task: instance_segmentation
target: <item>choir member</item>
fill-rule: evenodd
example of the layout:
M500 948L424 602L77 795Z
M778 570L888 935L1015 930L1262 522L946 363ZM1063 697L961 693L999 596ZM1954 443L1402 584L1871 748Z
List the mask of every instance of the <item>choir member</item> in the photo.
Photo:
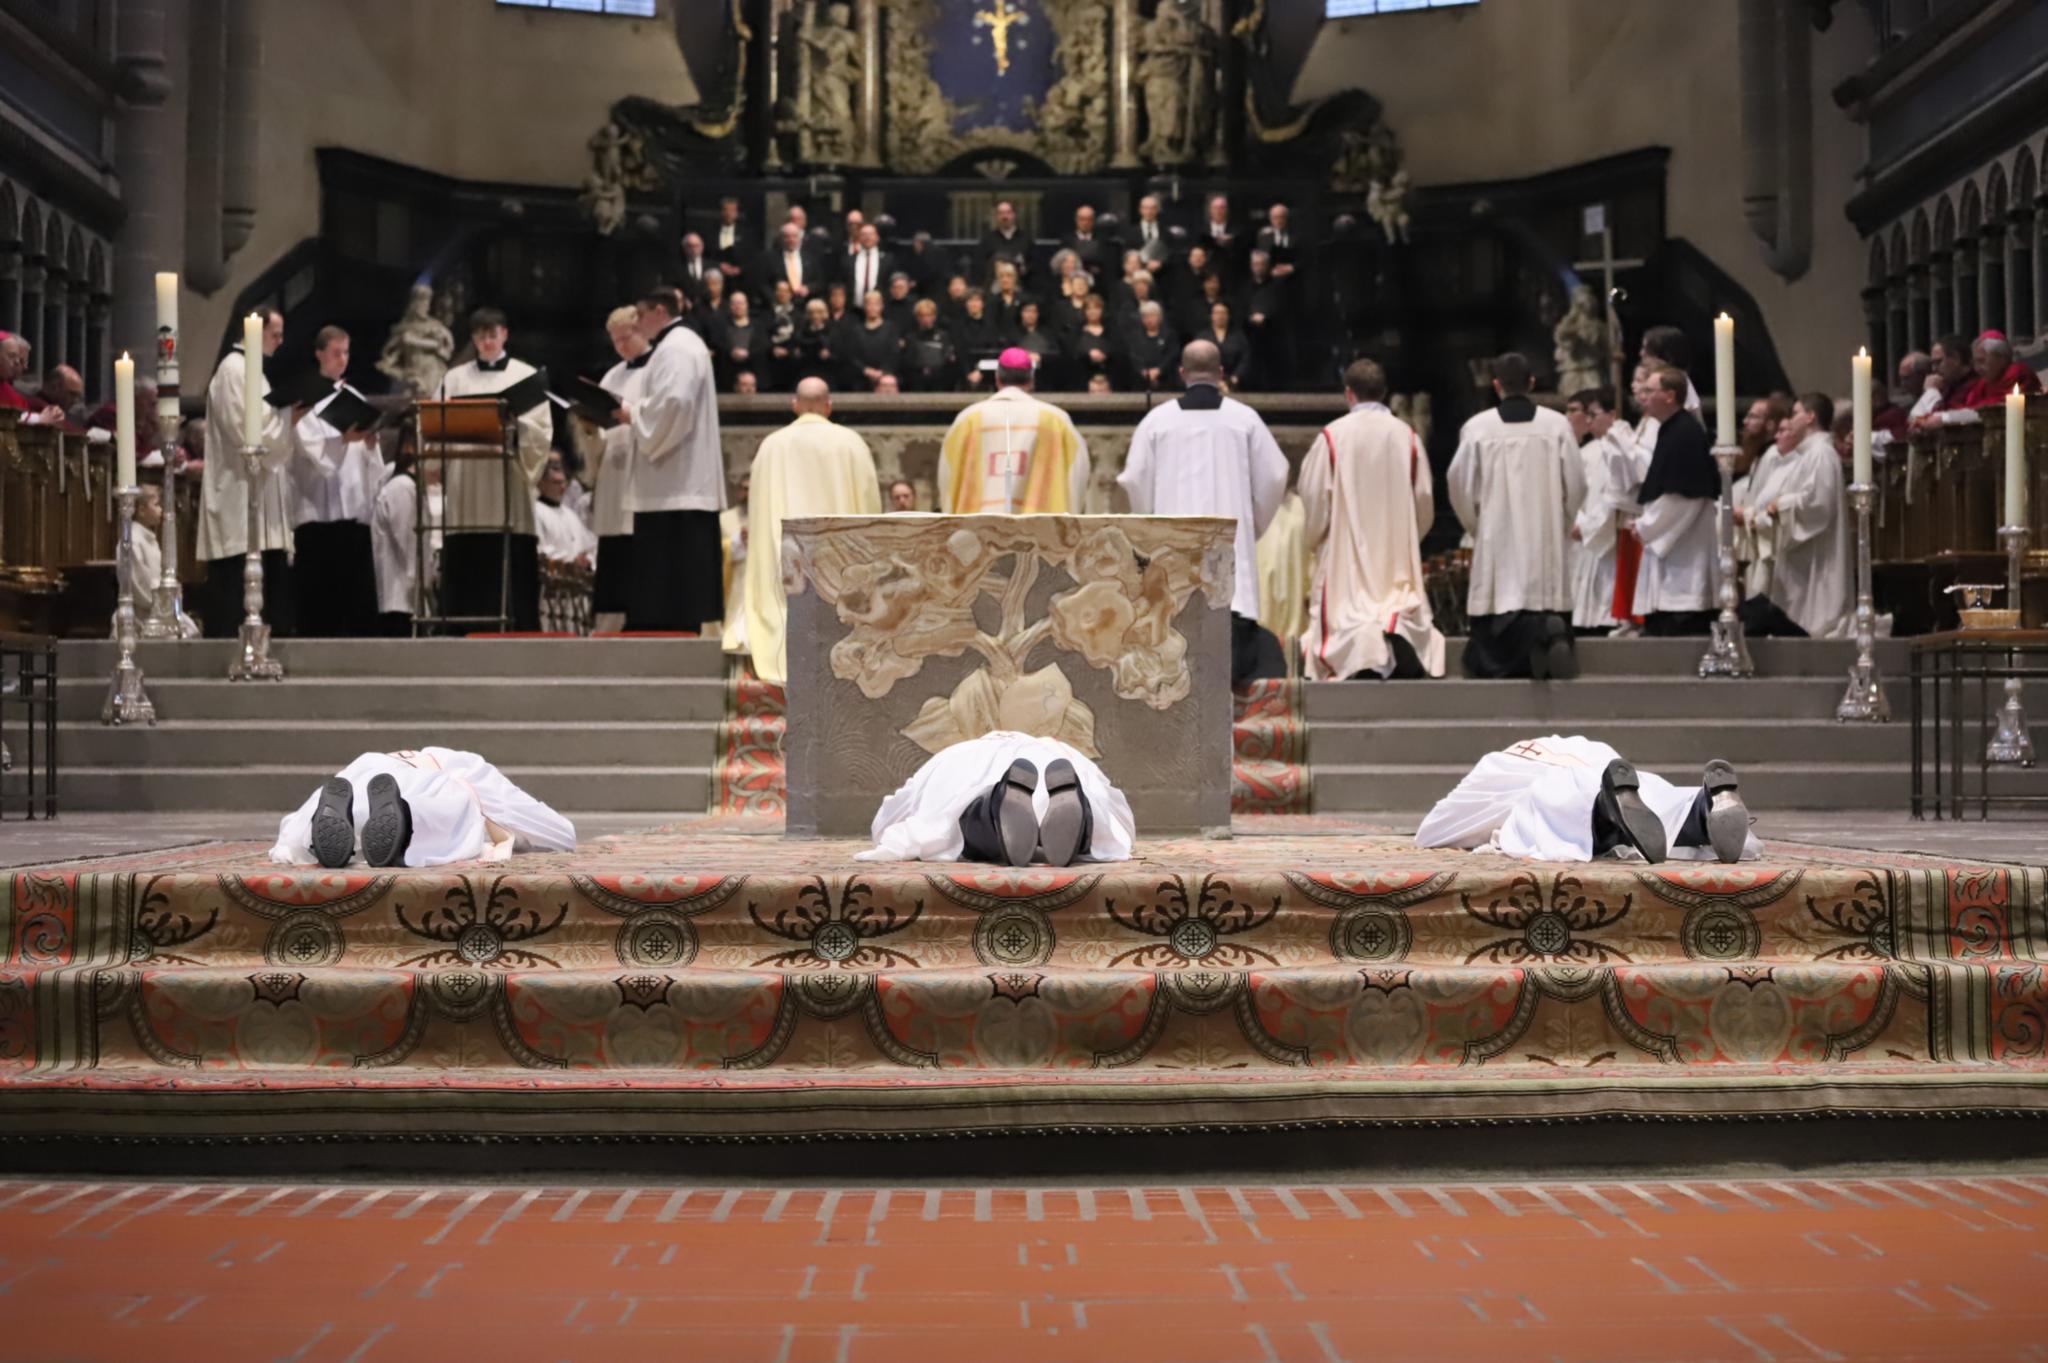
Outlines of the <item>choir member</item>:
M1761 636L1848 638L1853 616L1852 540L1841 461L1832 435L1833 401L1822 393L1809 393L1799 398L1785 428L1799 442L1782 475L1757 496L1749 513L1761 538L1768 535L1774 547L1767 597L1744 602L1743 622Z
M882 251L878 228L872 223L866 223L860 228L856 247L850 261L851 297L864 300L869 293L884 291L891 276L897 269L894 257Z
M598 551L597 537L575 513L562 503L568 482L561 463L551 459L545 467L537 490L534 511L540 557L554 564L584 568L593 567Z
M1697 416L1683 407L1692 386L1684 373L1666 366L1653 372L1644 393L1646 416L1657 422L1656 440L1635 499L1643 509L1634 527L1643 547L1632 612L1644 619L1645 632L1654 636L1704 635L1711 621L1717 555L1715 506L1721 493L1718 469L1711 454L1711 441ZM1630 467L1640 468L1643 452L1639 442Z
M592 529L598 540L592 608L596 629L611 633L623 629L629 608L633 568L633 429L630 422L619 422L600 432L594 468L596 491ZM638 308L630 305L615 309L607 319L607 334L618 361L599 381L606 393L628 404L643 397L649 343L641 331ZM744 293L734 295L735 304L745 304Z
M1611 462L1632 437L1627 425L1617 415L1614 395L1605 389L1588 389L1574 395L1567 403L1566 416L1578 440L1586 495L1571 527L1572 628L1581 634L1612 630L1619 622L1614 613L1617 535L1622 515L1635 513L1632 499L1616 492L1609 474Z
M863 297L861 320L846 334L844 358L851 378L867 391L874 391L883 377L896 375L900 362L901 340L896 327L885 315L886 302L883 294L876 289Z
M1094 206L1085 204L1075 210L1074 230L1061 238L1061 248L1074 254L1081 268L1097 278L1106 276L1115 257L1116 245L1097 232L1097 214Z
M913 327L903 340L898 381L906 392L949 392L956 386L959 373L959 359L954 342L941 326L937 302L929 298L921 298L915 306Z
M262 334L263 355L249 358L238 341L220 361L207 390L205 466L201 479L201 511L195 555L207 564L201 604L205 637L233 638L244 615L242 589L243 559L249 548L249 469L242 452L245 439L260 448L255 543L261 553L264 576L264 618L275 635L290 636L295 618L290 565L290 535L284 469L292 450L290 415L263 404L264 429L245 433L245 384L253 383L266 396L271 389L262 364L283 343L284 317L276 308L264 308Z
M1179 387L1174 357L1178 354L1178 341L1166 325L1164 308L1156 300L1146 300L1138 304L1135 329L1128 336L1127 349L1136 387L1147 392L1174 391Z
M378 596L380 634L387 637L410 637L413 631L413 615L416 592L418 549L416 534L418 492L413 448L409 431L402 434L391 472L378 494L371 522L372 544Z
M539 628L539 561L533 517L534 492L552 448L552 411L544 394L513 415L517 425L515 463L508 469L491 460L451 460L445 472L445 524L441 558L441 609L445 615L473 628L503 614L511 631L531 631ZM487 306L473 313L468 324L476 358L448 370L439 393L445 399L481 398L512 390L536 375L535 367L508 354L509 324L503 312ZM500 526L511 527L509 549Z
M1242 330L1234 324L1232 307L1227 303L1219 300L1210 302L1208 310L1208 325L1200 335L1217 347L1221 358L1225 380L1233 391L1241 390L1247 386L1252 360L1250 346Z
M339 386L295 424L288 468L292 496L299 633L305 637L334 638L368 637L375 632L377 609L371 526L376 498L385 478L385 465L375 437L366 427L347 427L347 420L372 422L359 395L342 384L350 358L350 334L331 325L316 336L315 355L322 381ZM338 419L332 414L346 405L356 416Z
M711 356L701 340L672 315L664 292L656 289L640 302L640 330L650 343L640 397L622 404L623 417L630 424L634 451L631 508L634 514L633 582L628 607L628 627L637 631L697 632L723 618L723 563L717 516L727 501Z
M723 316L716 318L705 340L713 353L716 375L721 389L731 389L739 373L755 367L769 351L768 325L753 313L750 298L743 291L730 295Z
M981 281L988 283L995 281L997 264L1006 262L1014 266L1020 282L1029 272L1032 241L1019 227L1016 206L1011 202L1003 199L994 206L992 227L981 239L976 252Z

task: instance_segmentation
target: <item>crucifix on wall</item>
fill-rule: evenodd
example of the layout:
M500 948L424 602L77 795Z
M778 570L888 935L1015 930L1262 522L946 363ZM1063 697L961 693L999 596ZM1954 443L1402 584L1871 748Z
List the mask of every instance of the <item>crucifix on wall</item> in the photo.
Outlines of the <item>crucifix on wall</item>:
M1028 25L1030 18L1028 13L1012 7L1011 0L994 0L990 8L978 11L975 16L976 27L989 29L998 77L1007 73L1010 67L1009 52L1010 30L1013 25Z

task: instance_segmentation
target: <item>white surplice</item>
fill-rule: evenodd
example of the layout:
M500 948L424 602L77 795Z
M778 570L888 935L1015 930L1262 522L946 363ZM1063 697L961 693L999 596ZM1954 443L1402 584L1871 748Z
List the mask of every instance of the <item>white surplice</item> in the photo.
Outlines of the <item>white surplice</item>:
M429 747L417 751L362 754L338 774L353 785L353 817L358 830L368 821L368 784L377 775L392 775L411 812L412 836L402 859L409 868L476 860L505 860L516 852L576 850L574 823L519 788L483 757L466 751ZM317 789L300 808L281 819L278 840L268 855L273 862L298 865L318 864L312 845L312 818L320 799Z
M1569 529L1585 500L1585 481L1580 452L1569 422L1559 413L1536 405L1531 421L1507 422L1496 408L1471 418L1461 430L1459 447L1446 476L1454 511L1474 542L1467 612L1477 617L1527 610L1566 613L1574 606L1569 562Z
M633 529L630 503L634 441L630 421L601 431L597 455L586 474L596 482L590 528L600 538L630 535ZM628 404L643 398L646 368L620 362L604 375L601 386Z
M417 515L417 487L412 473L393 473L378 494L371 518L372 553L380 613L414 613L418 552L415 534Z
M669 325L654 341L652 355L641 369L641 395L627 404L633 450L629 507L632 512L723 511L726 505L726 489L712 360L702 338L679 321Z
M1735 481L1731 490L1732 505L1744 511L1746 520L1735 527L1737 558L1743 565L1743 597L1770 596L1778 549L1776 520L1767 509L1780 492L1795 469L1798 451L1784 452L1773 442L1759 455L1748 475Z
M350 441L323 419L323 414L342 391L355 392L345 385L321 401L293 429L292 450L288 466L291 495L291 523L295 528L307 524L351 521L369 525L375 502L386 475L386 466L375 440Z
M197 532L196 557L209 561L247 554L249 477L242 449L244 441L244 391L248 363L239 345L224 356L208 386L201 514ZM290 415L263 403L264 429L254 434L261 448L258 505L257 545L262 551L289 550L292 546L287 486L283 472L292 451ZM270 386L258 359L255 378L260 393L268 394Z
M976 797L988 792L1016 760L1028 760L1037 767L1040 779L1033 797L1033 810L1042 821L1050 802L1043 775L1050 763L1063 759L1072 762L1093 815L1093 833L1085 859L1100 862L1128 860L1136 840L1135 820L1127 800L1092 761L1063 741L998 730L948 747L928 760L902 787L884 799L870 829L876 847L857 855L863 861L917 860L958 862L965 847L959 818Z
M1606 766L1621 755L1610 745L1582 737L1551 735L1514 744L1507 749L1486 755L1425 817L1414 838L1419 848L1489 849L1510 856L1543 860L1587 862L1593 859L1592 811ZM1650 772L1638 770L1641 798L1664 826L1671 860L1715 860L1713 848L1679 846L1677 838L1695 804L1700 784L1677 785ZM1755 859L1762 851L1752 832L1742 858Z
M1773 527L1776 559L1769 595L1773 601L1812 638L1849 638L1854 616L1853 539L1840 457L1828 432L1814 431L1794 454L1788 474L1770 495L1777 503Z
M1139 424L1118 483L1127 495L1134 515L1209 516L1231 518L1236 522L1232 612L1249 620L1259 620L1260 598L1256 547L1287 492L1288 462L1255 410L1226 396L1218 407L1186 407L1186 398L1155 405Z
M566 564L587 555L594 563L598 547L596 536L575 512L564 505L550 505L536 498L533 509L539 553L543 559Z
M508 508L513 534L534 534L532 515L533 496L553 445L552 406L545 399L517 415L516 465L508 472L496 460L449 460L443 478L445 489L445 522L458 534L486 534L507 522ZM483 371L475 360L448 370L439 394L446 399L486 397L506 390L536 373L533 366L515 358L507 360L504 370Z
M1575 628L1592 629L1614 626L1613 602L1617 564L1617 534L1619 526L1633 519L1638 510L1631 496L1615 483L1613 465L1633 445L1634 435L1626 423L1616 419L1605 436L1593 438L1580 448L1582 470L1586 481L1585 497L1573 523L1580 537L1572 543L1571 562L1573 600L1572 623Z
M1325 429L1304 455L1299 481L1306 540L1315 553L1306 627L1300 639L1304 666L1310 680L1348 679L1362 672L1389 674L1395 665L1387 635L1405 638L1431 677L1443 676L1445 643L1433 623L1418 546L1434 520L1433 480L1429 460L1415 432L1380 403L1368 401Z
M162 567L160 543L154 531L136 521L131 524L131 558L123 570L130 573L134 612L138 620L145 619L154 613L157 591L161 578Z

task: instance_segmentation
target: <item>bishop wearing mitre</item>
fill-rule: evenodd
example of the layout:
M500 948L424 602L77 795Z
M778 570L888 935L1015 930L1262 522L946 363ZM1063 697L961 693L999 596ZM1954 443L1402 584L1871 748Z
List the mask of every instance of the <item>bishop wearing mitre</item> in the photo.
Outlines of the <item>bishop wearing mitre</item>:
M1034 368L1031 354L1019 346L1004 350L997 360L998 392L962 411L949 429L942 445L938 476L938 509L953 514L1069 514L1083 512L1091 465L1086 444L1065 411L1033 396Z

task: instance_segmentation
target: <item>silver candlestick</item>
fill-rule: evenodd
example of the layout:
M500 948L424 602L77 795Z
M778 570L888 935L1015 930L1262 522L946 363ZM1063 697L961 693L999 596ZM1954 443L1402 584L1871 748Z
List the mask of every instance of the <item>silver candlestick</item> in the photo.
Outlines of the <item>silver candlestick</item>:
M1697 665L1700 677L1751 677L1756 672L1746 644L1745 633L1738 612L1740 601L1734 534L1732 491L1736 463L1741 447L1727 444L1712 449L1720 474L1720 494L1717 504L1718 592L1719 614L1712 626L1709 648Z
M245 556L243 574L245 616L239 631L239 650L227 673L230 681L283 680L284 670L281 662L269 656L270 626L263 620L264 582L259 514L263 447L245 444L240 451L247 467L248 491Z
M133 540L134 513L140 490L135 485L118 489L120 532L117 577L118 590L115 629L118 657L102 712L103 725L144 724L155 725L156 717L153 704L144 688L143 673L135 658L138 630L133 588L136 565Z
M156 415L159 449L163 459L161 546L161 572L149 614L140 624L141 637L148 639L190 639L200 637L200 626L185 613L178 561L176 462L180 422L180 380L176 333L170 327L160 327L157 340L158 411Z
M1839 722L1890 722L1890 712L1875 658L1875 616L1872 587L1871 528L1875 489L1870 483L1851 484L1848 491L1857 519L1857 601L1855 617L1856 660L1849 673L1849 684L1835 715Z
M2012 675L2004 681L2004 701L1998 712L1996 730L1986 747L1986 762L1993 764L2033 767L2034 752L2022 699L2022 679ZM2004 526L1998 531L2007 549L2009 574L2008 607L2013 613L2016 625L2023 623L2021 596L2023 568L2030 536L2027 526Z

